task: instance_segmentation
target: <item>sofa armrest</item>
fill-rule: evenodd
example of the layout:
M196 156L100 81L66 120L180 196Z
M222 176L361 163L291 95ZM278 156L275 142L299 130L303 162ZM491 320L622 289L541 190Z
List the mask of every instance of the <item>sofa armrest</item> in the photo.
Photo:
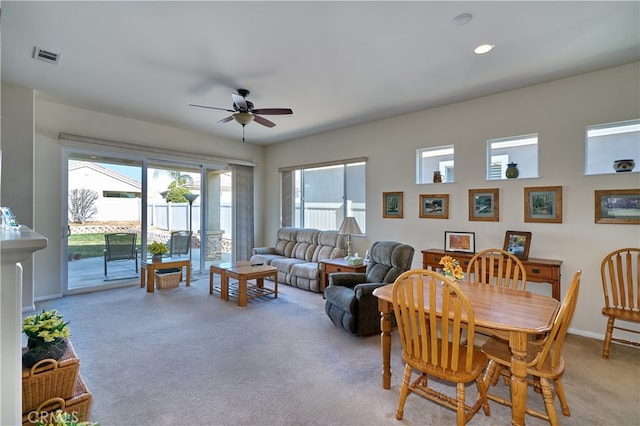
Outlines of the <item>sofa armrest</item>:
M254 247L256 248L252 248L252 255L263 254L276 254L275 248L273 247Z
M366 273L335 272L330 274L328 279L329 283L329 286L333 285L346 287L353 288L357 285L366 282Z

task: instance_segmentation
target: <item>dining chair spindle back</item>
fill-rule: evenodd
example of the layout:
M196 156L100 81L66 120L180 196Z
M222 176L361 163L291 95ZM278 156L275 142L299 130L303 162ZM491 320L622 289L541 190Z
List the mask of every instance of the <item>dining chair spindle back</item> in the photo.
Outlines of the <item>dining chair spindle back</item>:
M404 374L396 416L399 421L403 418L404 407L408 393L414 393L457 412L457 425L465 425L482 406L486 415L490 414L486 394L486 389L482 374L488 358L474 344L474 314L471 304L456 284L445 277L431 270L410 270L399 276L393 285L392 294L392 303L402 347L402 357L405 363ZM450 397L430 387L428 381L428 375L445 381L456 383L456 397ZM465 402L465 384L476 380L478 395L475 404L471 406ZM414 369L418 370L421 374L411 383L411 376ZM429 296L429 306L425 306L424 296L427 291ZM440 311L436 307L436 300L442 300Z

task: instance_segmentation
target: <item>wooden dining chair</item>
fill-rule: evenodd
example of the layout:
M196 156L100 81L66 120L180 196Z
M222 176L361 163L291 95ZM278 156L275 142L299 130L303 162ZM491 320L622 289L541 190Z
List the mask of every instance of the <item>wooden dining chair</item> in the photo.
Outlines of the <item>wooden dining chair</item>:
M640 248L624 248L609 253L603 260L601 266L601 274L605 305L602 309L602 315L608 317L602 357L607 359L610 351L611 341L636 346L640 346L640 342L613 336L614 329L636 333L640 333L639 331L614 325L616 319L636 323L640 322Z
M526 269L520 260L514 255L504 250L496 248L491 248L479 252L470 259L467 268L467 280L485 284L489 284L521 290L525 290L526 286Z
M392 302L402 347L402 359L406 363L396 416L397 420L402 420L406 399L409 393L414 393L457 412L457 425L465 425L482 406L486 415L490 414L485 385L482 375L487 359L480 349L474 346L474 312L468 300L456 284L443 276L431 270L411 270L400 275L394 283L392 291ZM446 381L456 383L456 397L451 397L429 387L428 376ZM465 384L476 380L478 396L474 405L470 407L465 401ZM419 371L418 378L411 383L411 376L414 369ZM442 299L441 309L437 311L435 304L436 299ZM429 306L425 306L424 299L425 291L429 296ZM468 322L467 326L463 328L463 321Z
M527 364L528 384L541 391L545 406L546 414L529 407L525 408L527 414L547 420L552 425L558 425L558 418L554 403L556 394L564 416L570 416L570 411L566 398L561 378L566 366L562 353L567 331L573 316L577 302L581 273L579 269L574 275L573 279L556 316L551 330L542 342L528 342L527 353ZM511 365L512 353L508 343L499 339L491 338L483 345L482 350L487 356L489 361L484 378L485 385L489 389L497 384L500 374L511 377ZM504 405L511 406L511 401L487 392L487 398ZM554 385L552 390L549 380L553 381Z
M520 260L514 255L504 250L496 248L491 248L479 252L471 258L467 266L467 280L480 283L493 285L525 291L526 285L526 271L524 266ZM477 327L476 332L497 337L508 341L508 332Z

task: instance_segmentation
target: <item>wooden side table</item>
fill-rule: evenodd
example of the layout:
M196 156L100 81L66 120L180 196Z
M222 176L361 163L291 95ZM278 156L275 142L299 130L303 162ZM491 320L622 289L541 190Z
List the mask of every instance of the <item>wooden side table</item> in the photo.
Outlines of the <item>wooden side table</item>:
M319 265L321 273L320 281L320 289L324 298L324 293L325 289L328 285L328 278L329 274L337 272L364 273L366 270L368 262L356 266L348 264L345 258L335 258L333 259L326 259L319 261Z
M141 260L140 287L144 287L146 282L147 292L153 293L154 291L155 278L154 269L177 268L186 267L186 286L190 286L191 271L191 267L189 259L179 259L163 258L162 261L153 262L151 259Z
M224 283L224 274L226 270L231 268L243 266L250 266L252 262L248 261L228 261L224 262L216 262L210 266L209 283L209 294L212 295L214 290L219 291L222 299L224 299L225 289L222 287ZM220 287L214 287L214 275L216 274L220 275Z
M539 283L549 283L552 287L552 297L559 301L561 297L561 267L562 261L558 260L534 258L528 258L530 259L521 261L525 267L527 277L527 281ZM464 271L465 271L470 260L476 253L447 252L447 251L436 249L429 249L427 250L422 250L423 258L423 268L436 270L443 268L439 263L442 256L449 255L459 260Z

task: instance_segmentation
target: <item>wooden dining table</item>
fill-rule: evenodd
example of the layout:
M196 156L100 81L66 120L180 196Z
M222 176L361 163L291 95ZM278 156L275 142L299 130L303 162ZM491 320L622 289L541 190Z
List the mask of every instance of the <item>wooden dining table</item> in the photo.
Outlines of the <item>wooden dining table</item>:
M523 291L459 280L458 284L472 305L477 326L508 332L512 359L511 399L512 403L512 425L524 425L527 393L526 350L529 335L540 335L550 330L560 305L559 301L551 297ZM382 380L384 389L390 389L391 373L390 364L392 317L393 313L392 298L392 283L374 290L373 294L377 297L381 318ZM429 292L425 292L425 310L429 310ZM436 306L440 307L441 300L437 300Z

